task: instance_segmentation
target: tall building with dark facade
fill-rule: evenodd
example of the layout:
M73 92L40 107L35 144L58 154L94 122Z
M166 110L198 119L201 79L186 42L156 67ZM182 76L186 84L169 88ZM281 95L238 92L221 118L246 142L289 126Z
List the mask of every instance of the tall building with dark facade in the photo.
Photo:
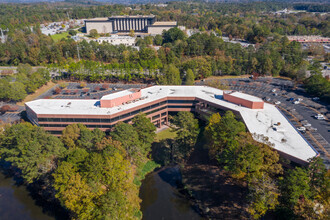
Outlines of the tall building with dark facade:
M163 30L167 30L177 26L177 22L157 22L154 14L149 16L114 16L107 18L96 18L85 21L86 32L89 33L93 29L97 30L99 34L100 33L127 33L133 30L137 33L160 34Z

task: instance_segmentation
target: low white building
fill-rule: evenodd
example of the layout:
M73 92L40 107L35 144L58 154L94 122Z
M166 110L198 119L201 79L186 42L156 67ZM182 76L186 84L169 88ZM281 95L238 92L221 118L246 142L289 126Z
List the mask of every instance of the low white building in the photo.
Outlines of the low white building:
M91 41L95 41L101 44L101 43L106 42L113 45L120 45L122 44L126 46L135 46L136 37L125 36L113 35L109 37L102 37L95 39L89 40Z
M170 21L166 22L156 22L151 25L147 26L148 34L153 35L160 35L164 32L162 31L167 31L172 28L177 27L177 22L175 21Z

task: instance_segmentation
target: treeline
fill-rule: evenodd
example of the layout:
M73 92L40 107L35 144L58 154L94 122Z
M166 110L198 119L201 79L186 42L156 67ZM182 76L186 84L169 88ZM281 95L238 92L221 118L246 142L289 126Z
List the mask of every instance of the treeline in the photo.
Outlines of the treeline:
M66 127L60 139L45 132L42 128L26 123L16 124L5 128L0 135L0 150L1 160L10 162L13 167L19 170L22 178L29 184L38 183L42 195L47 195L46 200L53 203L58 201L68 211L72 219L140 219L142 215L139 209L140 200L138 194L139 180L143 179L145 174L155 168L157 164L151 162L148 158L150 148L155 136L155 127L145 115L138 115L133 120L133 124L118 123L109 137L99 129L90 130L80 124L74 124Z
M35 71L33 71L31 66L27 64L20 64L17 68L17 74L13 75L8 75L0 78L0 100L9 101L19 101L24 99L27 95L35 92L39 88L48 82L50 79L49 71L45 68L40 68Z
M0 8L1 21L0 22L0 27L9 28L11 32L18 28L22 29L39 24L55 21L68 20L68 18L75 19L102 17L117 15L155 14L158 20L175 20L188 28L211 30L220 29L225 35L248 40L248 36L255 33L250 30L255 27L259 28L268 36L273 34L290 35L304 35L319 34L330 37L328 15L319 16L319 14L305 13L282 15L276 15L271 13L286 8L297 9L301 9L309 11L315 11L328 12L330 7L326 4L317 4L313 3L305 4L300 4L268 2L236 3L217 3L193 2L189 3L175 2L170 2L167 7L158 7L150 4L142 5L131 5L128 7L121 5L84 6L74 5L43 4L23 5L10 4L4 5Z
M280 162L280 158L277 152L268 145L272 145L267 142L267 138L264 139L265 144L256 142L246 130L245 125L241 122L237 121L233 113L229 111L221 117L219 113L213 114L210 118L204 132L211 157L215 158L221 166L231 174L233 178L247 183L249 192L247 198L249 205L248 211L254 219L258 219L264 216L268 211L272 211L275 216L279 219L328 219L330 212L330 206L329 202L330 196L330 176L323 163L321 158L313 158L308 167L298 167L291 169L283 169Z
M138 41L138 45L141 47L140 51L124 46L114 46L107 43L99 44L95 42L88 43L85 41L78 43L70 39L64 39L56 43L51 41L49 37L33 32L27 31L25 32L19 31L16 36L11 38L4 44L0 44L0 63L3 65L16 65L20 63L29 63L33 65L48 64L56 63L61 68L66 68L66 63L78 58L78 50L81 59L105 62L110 64L109 69L124 69L129 71L131 69L139 70L144 69L155 70L164 68L166 65L173 64L180 69L182 75L188 68L193 70L196 78L201 78L213 75L223 75L228 74L232 75L249 74L254 72L258 72L262 75L272 75L276 76L280 74L294 77L298 70L304 66L303 59L306 55L302 50L300 44L295 42L289 42L286 37L276 37L256 47L250 46L244 49L241 45L224 42L221 37L214 34L202 33L197 33L188 38L179 28L174 28L164 32L162 36L148 37ZM153 43L162 46L158 51L148 46Z
M322 74L318 73L319 74L314 74L305 80L304 85L308 93L316 97L318 97L328 102L330 102L330 81L322 76Z

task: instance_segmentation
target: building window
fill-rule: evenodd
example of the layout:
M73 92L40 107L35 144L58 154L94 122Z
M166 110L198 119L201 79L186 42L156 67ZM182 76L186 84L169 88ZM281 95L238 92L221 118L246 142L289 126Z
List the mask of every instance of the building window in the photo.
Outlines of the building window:
M190 104L194 104L198 102L194 100L168 100L168 103L171 104L187 104L185 103Z
M160 115L155 115L157 116L153 116L152 119L153 120L160 118Z
M193 109L196 107L192 106L168 106L168 108L180 108Z

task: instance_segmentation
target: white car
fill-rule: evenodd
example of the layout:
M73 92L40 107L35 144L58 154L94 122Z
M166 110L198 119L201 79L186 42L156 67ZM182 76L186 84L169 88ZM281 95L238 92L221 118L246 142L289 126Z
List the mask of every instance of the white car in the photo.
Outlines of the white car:
M301 102L299 101L294 101L293 104L299 104Z
M299 102L303 100L302 98L299 98L297 99Z
M296 129L299 131L304 132L306 131L306 128L304 127L300 127Z
M309 123L307 123L302 125L305 127L311 127L311 124Z
M272 92L275 93L276 91L276 89L273 89Z
M274 102L275 105L278 105L282 103L279 101Z
M321 98L317 97L312 98L313 101L317 101Z
M318 114L314 116L316 119L320 120L324 120L325 119L323 115L322 114Z
M306 130L311 131L317 131L317 128L311 127L310 127Z

